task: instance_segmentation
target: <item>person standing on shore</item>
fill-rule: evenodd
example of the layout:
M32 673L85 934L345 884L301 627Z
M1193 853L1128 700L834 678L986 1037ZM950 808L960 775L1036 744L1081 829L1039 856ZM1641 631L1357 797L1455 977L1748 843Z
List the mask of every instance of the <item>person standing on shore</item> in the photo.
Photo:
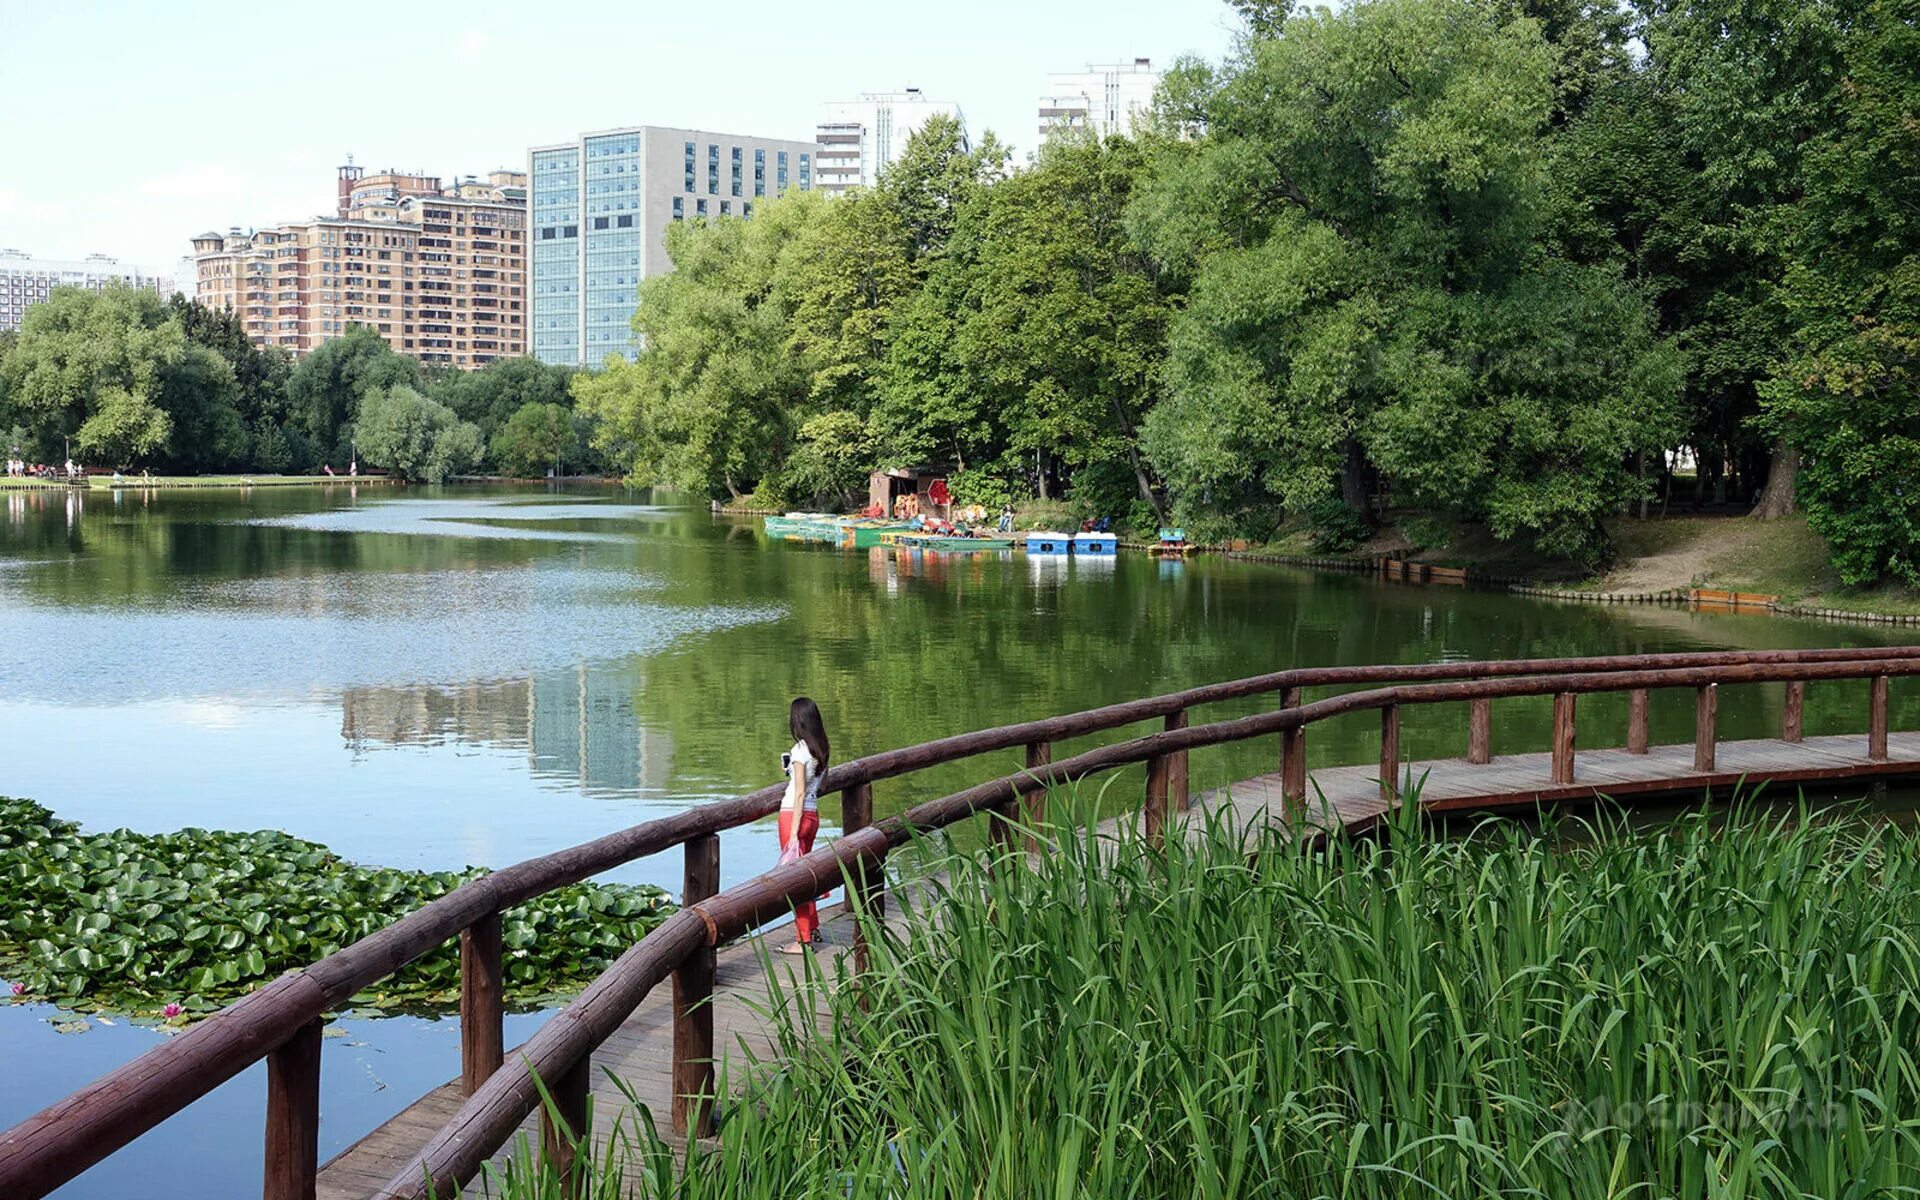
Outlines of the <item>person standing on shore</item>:
M789 780L777 823L781 864L792 863L812 850L818 827L817 806L821 780L828 767L830 747L819 708L811 698L799 697L790 704L789 727L795 743L782 760ZM816 901L810 899L795 905L796 942L781 948L782 953L799 954L813 947L819 939Z

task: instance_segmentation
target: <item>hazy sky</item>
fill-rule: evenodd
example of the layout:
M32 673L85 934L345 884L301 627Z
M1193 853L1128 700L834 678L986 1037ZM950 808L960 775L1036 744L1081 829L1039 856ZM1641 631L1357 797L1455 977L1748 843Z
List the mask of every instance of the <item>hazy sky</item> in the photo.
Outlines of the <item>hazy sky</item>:
M961 104L974 135L992 127L1024 157L1034 144L1035 107L1049 72L1150 55L1158 66L1187 51L1216 59L1229 49L1236 23L1224 0L815 0L809 3L744 0L499 2L327 4L185 2L181 0L0 0L0 245L47 257L77 258L94 251L169 269L197 231L305 218L330 207L335 169L350 151L358 164L454 175L525 164L525 149L605 127L649 123L798 138L810 137L823 101L911 85Z

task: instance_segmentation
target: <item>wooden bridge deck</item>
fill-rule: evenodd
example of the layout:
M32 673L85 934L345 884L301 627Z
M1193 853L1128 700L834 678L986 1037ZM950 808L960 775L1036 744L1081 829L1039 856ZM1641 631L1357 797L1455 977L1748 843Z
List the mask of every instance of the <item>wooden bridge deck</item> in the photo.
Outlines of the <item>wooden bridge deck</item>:
M1777 738L1718 743L1712 770L1696 770L1693 744L1652 746L1642 755L1618 749L1577 751L1573 783L1551 782L1551 756L1545 752L1499 756L1482 765L1458 758L1402 764L1403 776L1421 782L1421 808L1445 813L1530 807L1543 803L1579 803L1603 795L1631 803L1763 783L1795 785L1920 775L1920 732L1889 733L1886 758L1870 759L1865 735L1810 737L1793 744ZM618 1031L593 1054L593 1133L598 1147L629 1103L609 1077L618 1077L651 1109L664 1133L670 1108L672 1045L671 987L657 986ZM317 1180L319 1200L363 1200L379 1191L461 1104L458 1079L433 1091L324 1165ZM771 946L791 939L789 928L722 947L718 954L714 1004L716 1045L725 1048L727 1068L737 1079L750 1058L763 1061L772 1056L769 980L763 965ZM1319 768L1309 774L1310 826L1361 834L1379 823L1394 807L1381 790L1377 765ZM1229 810L1233 823L1246 830L1281 821L1283 777L1277 771L1194 797L1192 817ZM822 909L832 941L826 953L844 954L851 940L846 915ZM800 960L773 954L776 975L790 979L801 970ZM529 1144L537 1146L538 1116L523 1125ZM1188 836L1196 835L1203 822L1188 820ZM1137 811L1116 820L1138 821ZM482 1195L478 1181L468 1193Z

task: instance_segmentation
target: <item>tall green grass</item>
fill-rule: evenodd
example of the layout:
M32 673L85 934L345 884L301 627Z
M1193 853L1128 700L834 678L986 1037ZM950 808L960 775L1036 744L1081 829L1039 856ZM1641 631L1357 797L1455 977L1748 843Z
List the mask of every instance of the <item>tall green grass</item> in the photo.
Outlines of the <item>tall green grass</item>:
M947 859L950 886L924 900L902 927L873 928L875 970L857 985L843 973L782 1004L783 1061L756 1072L724 1117L719 1148L677 1163L645 1123L628 1127L601 1166L597 1196L804 1197L1859 1197L1920 1194L1920 842L1910 830L1746 812L1727 822L1695 815L1651 835L1609 830L1575 845L1505 826L1446 841L1411 829L1310 853L1263 833L1250 860L1231 829L1158 853L1136 842L1104 850L1075 833L1032 870L992 870L979 855ZM498 1195L537 1197L540 1172L525 1169ZM830 1012L830 1033L816 1036L808 1009Z

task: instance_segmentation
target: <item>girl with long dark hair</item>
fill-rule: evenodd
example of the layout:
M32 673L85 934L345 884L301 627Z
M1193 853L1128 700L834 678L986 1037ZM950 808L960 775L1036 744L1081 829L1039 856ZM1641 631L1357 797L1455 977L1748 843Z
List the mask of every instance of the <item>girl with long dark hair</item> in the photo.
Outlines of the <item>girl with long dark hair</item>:
M779 815L778 830L781 863L792 862L812 850L818 827L818 799L821 780L828 767L830 747L819 708L811 698L799 697L790 704L789 731L796 741L785 758L789 783ZM819 937L816 904L811 898L795 906L796 943L782 948L782 953L800 953L814 945Z

